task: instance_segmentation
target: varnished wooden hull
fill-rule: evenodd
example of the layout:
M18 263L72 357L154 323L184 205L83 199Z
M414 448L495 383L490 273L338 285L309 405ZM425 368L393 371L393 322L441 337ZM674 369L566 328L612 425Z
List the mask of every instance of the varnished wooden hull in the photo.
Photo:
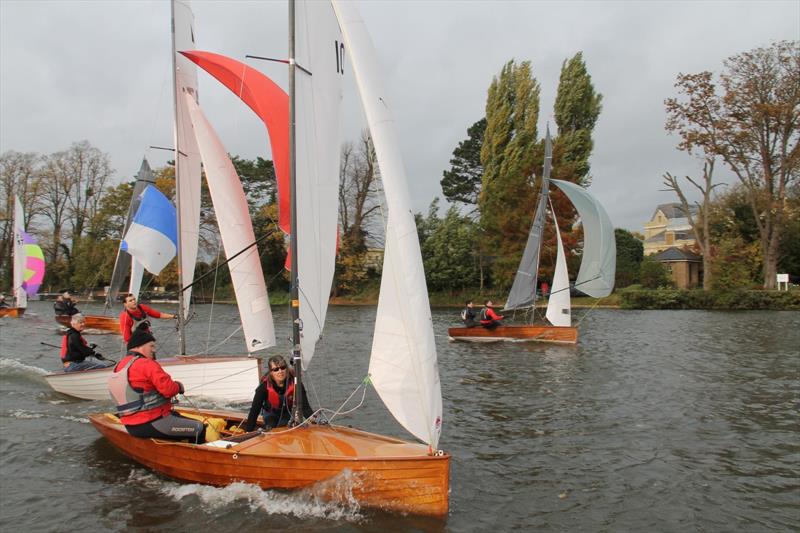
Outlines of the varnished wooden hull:
M254 484L266 489L305 489L328 501L346 501L352 496L361 506L396 512L443 517L447 515L449 503L449 455L429 455L426 446L339 426L323 426L311 425L289 430L283 427L224 448L131 437L123 427L104 414L94 414L89 417L93 425L121 452L147 467L179 480L222 486L238 481ZM232 424L240 423L243 416L221 411L203 411L204 414L225 418Z
M84 315L86 322L86 330L93 330L112 333L121 334L119 321L118 318L99 315ZM71 317L66 315L56 315L55 318L58 323L66 327L70 327L70 323Z
M574 327L562 327L542 325L510 325L498 327L492 330L478 326L471 328L450 328L448 332L449 340L473 342L493 342L500 341L523 342L530 341L571 344L577 343L578 330Z
M9 307L7 308L0 308L0 318L5 317L16 318L21 317L24 313L26 308L18 307Z
M204 397L232 402L239 401L250 401L260 380L260 359L240 356L224 357L189 357L164 358L158 360L162 367L173 379L182 383L186 390L185 395L191 397ZM67 373L61 372L44 375L45 379L54 390L63 394L83 399L94 400L109 400L108 381L112 368Z

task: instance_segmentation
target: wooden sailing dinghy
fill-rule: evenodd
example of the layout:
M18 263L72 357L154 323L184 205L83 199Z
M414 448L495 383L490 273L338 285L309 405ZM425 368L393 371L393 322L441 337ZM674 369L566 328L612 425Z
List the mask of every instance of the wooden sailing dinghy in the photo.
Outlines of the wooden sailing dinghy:
M361 506L397 512L437 516L447 515L448 507L449 456L431 455L427 446L339 426L307 425L289 430L278 428L266 433L255 432L241 436L229 430L220 431L220 440L200 445L131 437L115 418L104 414L89 415L91 422L109 441L123 453L139 463L179 480L222 486L235 482L251 483L266 489L308 489L327 501L346 503L353 497ZM225 428L234 428L242 423L243 416L226 412L185 410L187 414L197 413L205 417L216 417L225 420Z
M26 308L24 307L8 307L4 308L0 308L0 318L5 317L13 318L17 318L21 317L24 313Z
M115 317L99 315L83 315L86 321L86 328L85 333L103 332L121 334L119 320ZM71 317L66 315L57 315L55 318L58 323L67 328L71 326Z
M453 340L475 342L489 342L508 341L515 342L536 341L569 344L577 344L577 327L563 327L548 325L535 325L513 325L501 326L491 330L479 326L470 328L448 328L448 335Z
M505 311L535 309L539 262L543 231L549 198L549 184L554 184L565 193L579 213L584 229L584 247L581 265L575 284L583 293L596 298L608 296L612 292L614 285L616 258L616 249L613 225L600 203L584 189L570 182L550 179L552 156L552 143L548 127L545 142L545 158L540 196L533 222L521 261L504 308ZM550 202L554 228L557 238L557 257L552 286L545 316L547 324L505 325L491 330L479 326L470 328L449 328L448 335L450 340L477 342L508 341L533 341L577 344L578 330L571 323L570 285L562 241L555 215Z
M34 238L25 232L23 207L18 197L14 196L15 205L13 223L13 283L12 292L14 296L14 306L0 308L0 317L17 318L23 316L27 307L28 297L35 296L41 284L45 271L45 263L41 248L36 243Z
M262 88L276 89L263 75L229 58L205 52L184 53L236 93L266 122L276 160L289 161L289 168L275 166L280 184L282 171L291 176L291 201L292 349L295 374L294 427L240 437L230 427L241 423L243 415L224 414L222 442L185 444L134 438L106 414L91 415L93 425L124 453L148 467L178 479L220 485L242 480L266 488L307 489L335 501L350 493L363 506L408 513L445 517L449 504L449 456L437 448L442 425L442 402L433 330L419 244L410 206L404 168L397 147L390 105L375 75L379 67L363 22L353 4L334 2L299 1L290 3L290 20L297 30L298 54L290 37L289 56L290 100L264 98L258 94ZM354 74L374 142L388 205L384 266L369 369L369 380L390 412L423 445L334 425L317 425L302 420L303 376L321 336L334 272L337 234L337 195L339 163L339 113L342 65L348 63ZM186 98L196 132L209 130L206 120ZM212 180L226 165L205 160L210 151L201 143L205 168ZM263 106L289 105L289 123L271 120L266 117L287 116L283 108L274 113ZM291 125L298 131L285 146L290 156L283 158L279 148ZM330 54L330 43L336 43L336 54ZM343 64L346 49L350 60Z

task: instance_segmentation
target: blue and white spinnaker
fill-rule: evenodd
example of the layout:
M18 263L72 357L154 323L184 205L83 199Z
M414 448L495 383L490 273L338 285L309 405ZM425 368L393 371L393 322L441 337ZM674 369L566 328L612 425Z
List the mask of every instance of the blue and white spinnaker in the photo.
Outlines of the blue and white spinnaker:
M150 272L157 275L176 256L177 246L177 220L176 209L166 196L153 186L149 184L142 194L139 207L123 240L122 249L126 251Z

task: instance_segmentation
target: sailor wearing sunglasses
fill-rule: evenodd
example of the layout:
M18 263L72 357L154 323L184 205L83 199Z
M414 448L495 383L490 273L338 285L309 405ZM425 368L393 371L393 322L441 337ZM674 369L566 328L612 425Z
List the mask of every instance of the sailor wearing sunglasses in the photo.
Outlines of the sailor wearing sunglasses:
M269 369L256 389L245 427L246 431L253 431L256 426L259 413L263 416L265 429L271 429L275 427L287 425L290 420L294 398L294 385L293 372L288 366L283 356L273 356L268 361ZM303 387L303 416L308 419L314 414L310 406Z

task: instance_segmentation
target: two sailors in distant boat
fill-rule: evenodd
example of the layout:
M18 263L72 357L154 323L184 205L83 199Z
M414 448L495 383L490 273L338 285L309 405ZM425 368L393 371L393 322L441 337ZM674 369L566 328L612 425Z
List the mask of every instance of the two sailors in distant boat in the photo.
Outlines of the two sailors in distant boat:
M59 295L54 303L54 311L57 316L72 316L78 314L79 312L69 292L64 290L63 294Z
M492 308L492 301L487 299L480 313L480 324L485 328L492 330L503 324L499 321L505 318L501 315L497 315Z
M124 308L119 317L120 328L125 344L129 341L134 331L139 329L150 332L150 325L146 317L166 319L174 319L176 316L172 314L160 312L144 304L137 304L137 300L135 295L129 293L125 295L123 300Z
M465 303L465 307L461 313L461 318L465 325L465 327L470 328L478 326L479 324L477 320L478 312L474 309L474 305L472 300L467 300Z
M182 440L194 443L204 443L206 428L202 422L182 416L172 410L172 398L184 392L184 386L179 382L172 379L156 360L156 349L155 338L147 331L138 328L132 334L127 344L128 353L115 367L108 382L109 393L117 405L117 415L125 426L129 434L141 438L153 438L173 440Z
M245 431L253 431L256 426L259 413L263 416L265 429L271 429L275 427L287 425L291 419L292 409L295 395L294 374L287 364L286 360L281 356L273 356L268 361L268 371L256 389L245 427ZM311 419L313 412L307 399L305 387L302 391L303 405L303 416Z
M95 351L96 345L87 343L81 332L85 329L86 323L84 316L79 313L71 316L71 326L63 337L62 341L60 357L64 367L64 372L72 372L102 368L106 368L114 363L107 361L103 355Z

